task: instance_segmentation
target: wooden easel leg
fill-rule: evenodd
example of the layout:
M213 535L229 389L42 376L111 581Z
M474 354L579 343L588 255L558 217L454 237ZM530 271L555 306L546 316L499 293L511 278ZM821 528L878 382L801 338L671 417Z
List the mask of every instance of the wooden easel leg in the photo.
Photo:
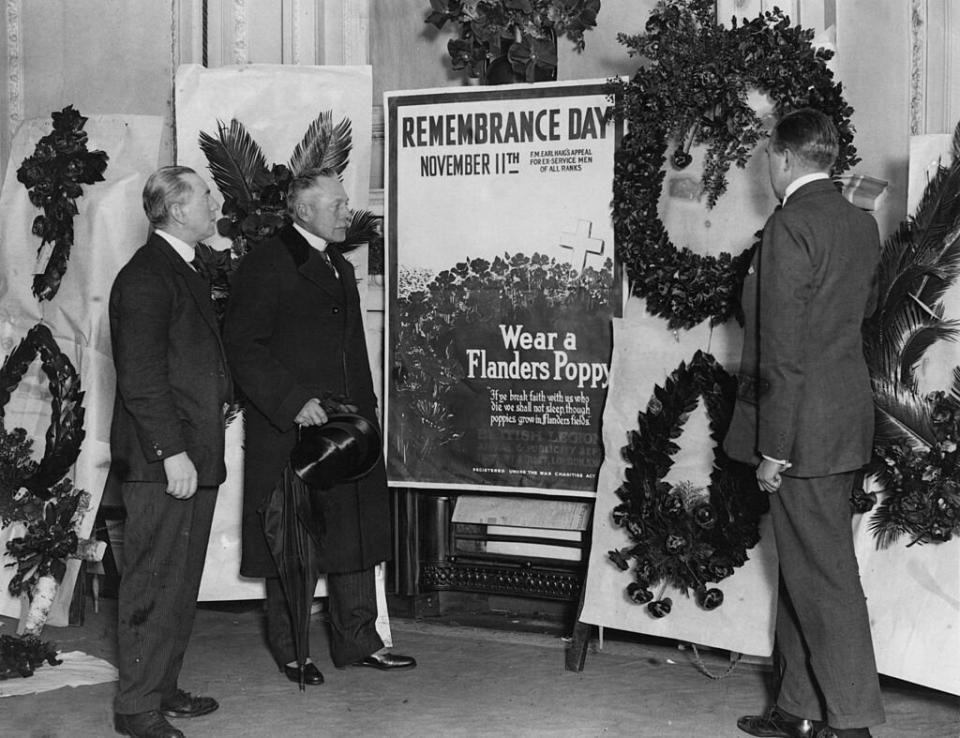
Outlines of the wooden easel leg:
M68 625L73 626L83 626L85 618L85 602L86 590L87 562L81 561L68 611Z
M581 588L580 598L577 610L576 620L573 629L572 635L565 654L565 670L577 672L583 671L585 661L593 626L580 621L580 617L584 603L585 583Z
M578 620L575 624L570 642L567 647L565 659L565 669L568 671L580 672L583 670L593 626L582 622Z

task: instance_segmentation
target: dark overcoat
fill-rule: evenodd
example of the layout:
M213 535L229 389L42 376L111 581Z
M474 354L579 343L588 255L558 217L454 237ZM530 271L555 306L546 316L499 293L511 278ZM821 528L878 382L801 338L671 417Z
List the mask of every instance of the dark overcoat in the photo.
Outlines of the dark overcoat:
M861 327L876 305L876 273L880 254L878 228L873 218L844 199L829 178L802 184L768 220L743 288L744 342L736 407L723 447L732 458L758 464L759 454L793 464L783 475L801 477L821 477L859 469L870 459L874 429L874 407L870 379L863 352Z
M327 249L340 278L292 226L286 226L277 236L253 249L244 258L234 278L224 326L224 340L234 377L246 401L241 575L252 577L277 576L266 543L258 511L277 482L297 440L296 414L310 398L342 397L359 408L358 412L379 427L376 398L368 358L361 307L353 267L334 247ZM320 572L359 571L390 558L390 522L385 470L381 459L370 473L357 482L342 484L320 493L325 532L320 551Z
M111 290L109 310L113 356L118 378L111 430L112 471L121 482L166 482L162 460L186 450L197 471L199 487L217 487L225 480L224 447L224 406L232 395L227 363L207 284L163 238L154 233L119 272Z

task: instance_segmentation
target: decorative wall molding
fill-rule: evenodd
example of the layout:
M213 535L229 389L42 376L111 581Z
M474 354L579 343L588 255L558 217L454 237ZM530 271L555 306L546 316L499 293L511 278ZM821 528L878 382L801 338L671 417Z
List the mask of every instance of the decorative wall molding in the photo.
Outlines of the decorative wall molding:
M172 7L173 59L174 71L179 64L202 63L203 57L203 0L173 0Z
M290 63L297 65L302 64L302 60L301 15L301 0L290 0L290 44L284 43L284 48L289 47L290 51Z
M237 65L245 64L249 61L247 33L248 29L246 15L246 0L233 0L233 39L231 57L231 63Z
M372 109L371 122L371 134L374 141L384 142L385 136L385 122L384 109L382 105L374 105Z
M940 66L944 76L937 94L941 95L944 105L939 132L953 133L960 119L960 91L956 88L960 81L960 44L960 11L955 0L944 0L943 46L944 52L944 58Z
M368 41L369 29L369 0L315 0L318 6L322 5L322 11L318 13L321 20L316 63L331 65L363 65L369 63Z
M960 47L956 40L960 37L960 15L955 0L911 0L911 29L910 130L912 135L932 133L953 133L960 115L960 90L956 89L960 81Z
M911 50L910 99L910 135L919 135L924 130L925 82L926 77L925 60L926 32L926 0L912 0L911 11Z
M342 31L343 63L349 65L364 65L369 63L368 41L369 33L369 11L368 0L347 0L343 16Z
M371 211L374 214L382 217L385 213L385 190L382 188L371 188L369 192L368 205L367 209Z
M5 9L6 35L7 116L5 149L7 150L17 128L23 120L24 114L24 77L23 70L22 25L22 0L7 0Z

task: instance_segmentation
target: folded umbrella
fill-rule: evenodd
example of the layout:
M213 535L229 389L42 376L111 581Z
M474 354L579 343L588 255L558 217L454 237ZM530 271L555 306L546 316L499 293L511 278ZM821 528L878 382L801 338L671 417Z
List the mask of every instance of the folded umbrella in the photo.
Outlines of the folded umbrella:
M305 664L308 657L309 623L315 585L319 573L318 552L324 530L324 522L319 497L311 492L311 488L326 489L346 481L357 479L369 472L380 458L381 450L380 435L375 425L359 415L346 412L330 416L327 424L301 428L299 439L278 481L259 511L270 554L276 566L288 605L293 629L295 651L300 675L300 689L305 690Z
M316 560L323 519L313 513L308 486L287 466L260 511L261 518L270 553L276 566L289 609L293 631L296 659L299 666L301 692L305 687L304 669L308 656L309 623L314 592L318 573Z

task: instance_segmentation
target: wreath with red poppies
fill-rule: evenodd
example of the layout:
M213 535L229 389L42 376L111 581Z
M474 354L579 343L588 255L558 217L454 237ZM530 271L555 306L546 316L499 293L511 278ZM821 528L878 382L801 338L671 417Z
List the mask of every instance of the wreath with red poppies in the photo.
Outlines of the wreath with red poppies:
M698 351L688 364L682 362L661 386L656 386L645 411L639 412L637 429L628 433L628 445L621 451L628 464L625 480L616 493L622 502L612 512L613 524L626 529L631 545L607 552L610 560L624 572L633 566L633 579L624 592L633 603L646 605L649 615L658 618L668 614L672 606L671 598L662 596L668 584L686 594L693 590L698 606L711 611L724 602L721 589L707 586L729 577L748 560L747 552L759 542L759 520L769 509L769 497L756 486L753 469L728 457L721 446L732 416L736 393L736 378L727 373L711 355ZM672 485L664 480L680 447L672 440L678 437L701 397L709 417L711 439L715 442L713 471L707 488L698 488L688 482ZM660 584L660 595L655 600L654 589Z
M776 115L805 106L819 109L833 120L839 131L840 151L832 173L838 175L859 162L853 142L852 111L826 64L833 52L812 46L814 31L790 25L789 19L778 8L738 25L735 18L728 29L715 21L714 0L674 0L659 3L646 24L646 34L618 37L632 54L648 60L629 81L611 82L615 115L628 124L615 160L613 217L618 254L630 277L632 293L644 299L650 313L666 319L671 329L689 329L709 318L711 326L721 324L733 317L742 320L738 295L752 256L752 248L737 255L704 256L672 243L658 212L668 141L680 142L670 159L672 166L681 170L693 160L688 151L696 144L707 145L702 185L708 208L713 206L726 189L726 175L732 163L742 168L765 133L763 124L747 101L748 92L755 89L767 93L774 102Z

